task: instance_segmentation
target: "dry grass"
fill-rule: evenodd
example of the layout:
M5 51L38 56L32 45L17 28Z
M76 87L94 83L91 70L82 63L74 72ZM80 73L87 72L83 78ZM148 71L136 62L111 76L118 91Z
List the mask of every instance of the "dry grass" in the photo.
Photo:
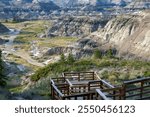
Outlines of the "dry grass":
M33 71L36 71L39 67L29 64L28 62L20 57L16 56L12 54L8 54L10 55L7 57L10 61L14 62L13 61L18 64L21 64L29 68Z
M76 39L78 38L68 37L54 37L56 38L47 39L39 41L38 46L41 47L58 47L56 46L66 47L70 44L78 40Z

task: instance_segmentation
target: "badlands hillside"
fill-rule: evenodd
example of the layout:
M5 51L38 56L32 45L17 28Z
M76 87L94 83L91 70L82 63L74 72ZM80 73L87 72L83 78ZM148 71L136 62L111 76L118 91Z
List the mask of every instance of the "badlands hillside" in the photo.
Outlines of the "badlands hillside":
M150 20L150 11L145 11L147 12L141 12L140 14L136 15L125 15L119 16L109 21L104 28L91 34L91 38L92 37L102 44L102 48L109 48L110 46L113 47L117 48L118 52L119 55L123 55L129 58L132 57L142 58L148 60L150 60Z

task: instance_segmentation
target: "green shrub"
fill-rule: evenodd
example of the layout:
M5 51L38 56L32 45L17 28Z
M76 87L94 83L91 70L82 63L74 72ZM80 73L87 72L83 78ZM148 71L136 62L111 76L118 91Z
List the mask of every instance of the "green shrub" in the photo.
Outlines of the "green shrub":
M99 59L103 57L102 56L101 50L100 52L97 48L94 52L94 57L95 59Z
M144 77L150 77L150 71L146 71L145 73L144 71Z
M109 58L113 58L114 56L113 55L113 51L114 50L110 49L106 52L106 56Z
M65 55L63 54L61 54L60 58L60 62L65 63L66 61Z
M73 64L75 61L75 60L72 54L70 52L67 59L67 63L69 64Z

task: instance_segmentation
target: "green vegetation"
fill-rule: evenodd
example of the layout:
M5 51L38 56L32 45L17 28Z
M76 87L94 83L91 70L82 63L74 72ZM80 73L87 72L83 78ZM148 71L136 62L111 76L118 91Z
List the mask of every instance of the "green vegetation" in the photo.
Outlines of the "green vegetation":
M34 21L29 21L21 22L15 23L17 22L6 22L3 24L10 28L13 28L21 30L20 34L17 37L14 41L16 44L16 46L14 47L28 51L30 49L31 45L32 41L33 42L40 48L50 47L54 47L59 46L64 47L68 46L68 44L76 41L77 39L78 38L70 37L59 37L47 38L49 37L40 38L40 34L44 33L47 29L48 28L51 26L51 21L45 20L38 20Z
M75 61L74 63L70 64L70 61L66 61L65 63L60 61L59 62L50 64L43 68L41 68L35 72L35 74L31 76L31 80L36 81L40 80L38 79L49 77L47 76L52 75L56 76L62 73L62 72L77 71L85 71L89 70L91 66L93 63L87 60L81 60L79 61Z
M103 57L100 59L89 59L91 58L86 59L74 60L72 62L67 58L71 58L70 57L66 58L65 59L63 54L60 61L52 64L47 65L47 66L36 71L34 75L30 76L33 81L38 81L39 79L46 78L49 76L57 76L61 74L62 72L81 71L86 71L93 70L97 69L97 70L101 71L99 74L101 78L102 78L109 81L114 84L119 84L123 81L137 78L137 77L150 76L149 72L147 71L150 71L150 62L137 61L129 60L119 60L116 58L109 58ZM68 62L69 61L71 62ZM106 70L103 70L104 69Z
M67 47L68 45L69 44L74 42L77 41L77 38L71 37L55 37L53 38L49 38L51 39L46 38L42 38L42 40L39 40L37 44L39 47L56 47L60 46L63 47Z
M29 63L25 60L18 56L12 55L14 54L9 54L7 57L7 59L10 59L8 60L14 62L14 60L16 64L21 64L28 68L30 68L31 71L34 71L38 69L40 67L36 66L35 66Z
M150 77L150 71L145 71L144 74L145 77Z
M96 49L94 52L94 58L98 59L102 58L102 54L100 50Z
M12 89L11 87L10 92L18 93L22 92L23 88L25 88L25 86L18 86L13 88Z
M2 51L0 49L0 86L5 86L6 84L6 80L5 82L6 78L6 77L4 73L5 72L3 60L2 62Z
M61 54L60 58L60 62L63 63L67 62L66 61L65 56L64 54Z
M106 52L106 56L109 58L112 58L113 56L113 51L114 50L110 49Z
M70 52L67 59L67 63L69 64L73 64L75 61L75 60L72 54Z

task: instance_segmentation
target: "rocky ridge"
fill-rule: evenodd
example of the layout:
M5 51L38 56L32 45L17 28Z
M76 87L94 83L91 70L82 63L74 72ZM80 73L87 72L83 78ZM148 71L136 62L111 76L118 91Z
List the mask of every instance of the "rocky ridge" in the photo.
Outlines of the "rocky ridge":
M56 47L50 48L45 52L43 56L47 56L60 55L63 53L64 53L67 57L70 52L74 57L74 58L78 59L86 57L89 57L93 55L94 49L95 49L99 46L97 42L89 38L83 38L85 39L81 39L77 41L77 42L73 44L68 46L69 47Z
M56 5L56 4L51 1L46 1L30 0L13 0L3 1L4 0L0 1L0 7L1 5L0 11L0 15L1 19L8 19L16 17L21 19L38 19L44 15L44 17L48 17L50 16L46 13L50 13L50 11L58 10L59 8L60 7Z
M54 21L53 25L48 31L46 35L49 37L54 36L68 36L83 37L88 35L93 32L98 30L103 27L104 27L107 22L107 20L104 20L100 18L92 18L84 16L82 17L69 17L71 16L67 17L59 18L55 23Z
M98 6L96 5L104 6L104 5L108 6L111 5L109 6L116 5L125 5L130 2L132 1L130 0L52 0L53 2L59 6L64 7L70 7L80 5L89 5Z

